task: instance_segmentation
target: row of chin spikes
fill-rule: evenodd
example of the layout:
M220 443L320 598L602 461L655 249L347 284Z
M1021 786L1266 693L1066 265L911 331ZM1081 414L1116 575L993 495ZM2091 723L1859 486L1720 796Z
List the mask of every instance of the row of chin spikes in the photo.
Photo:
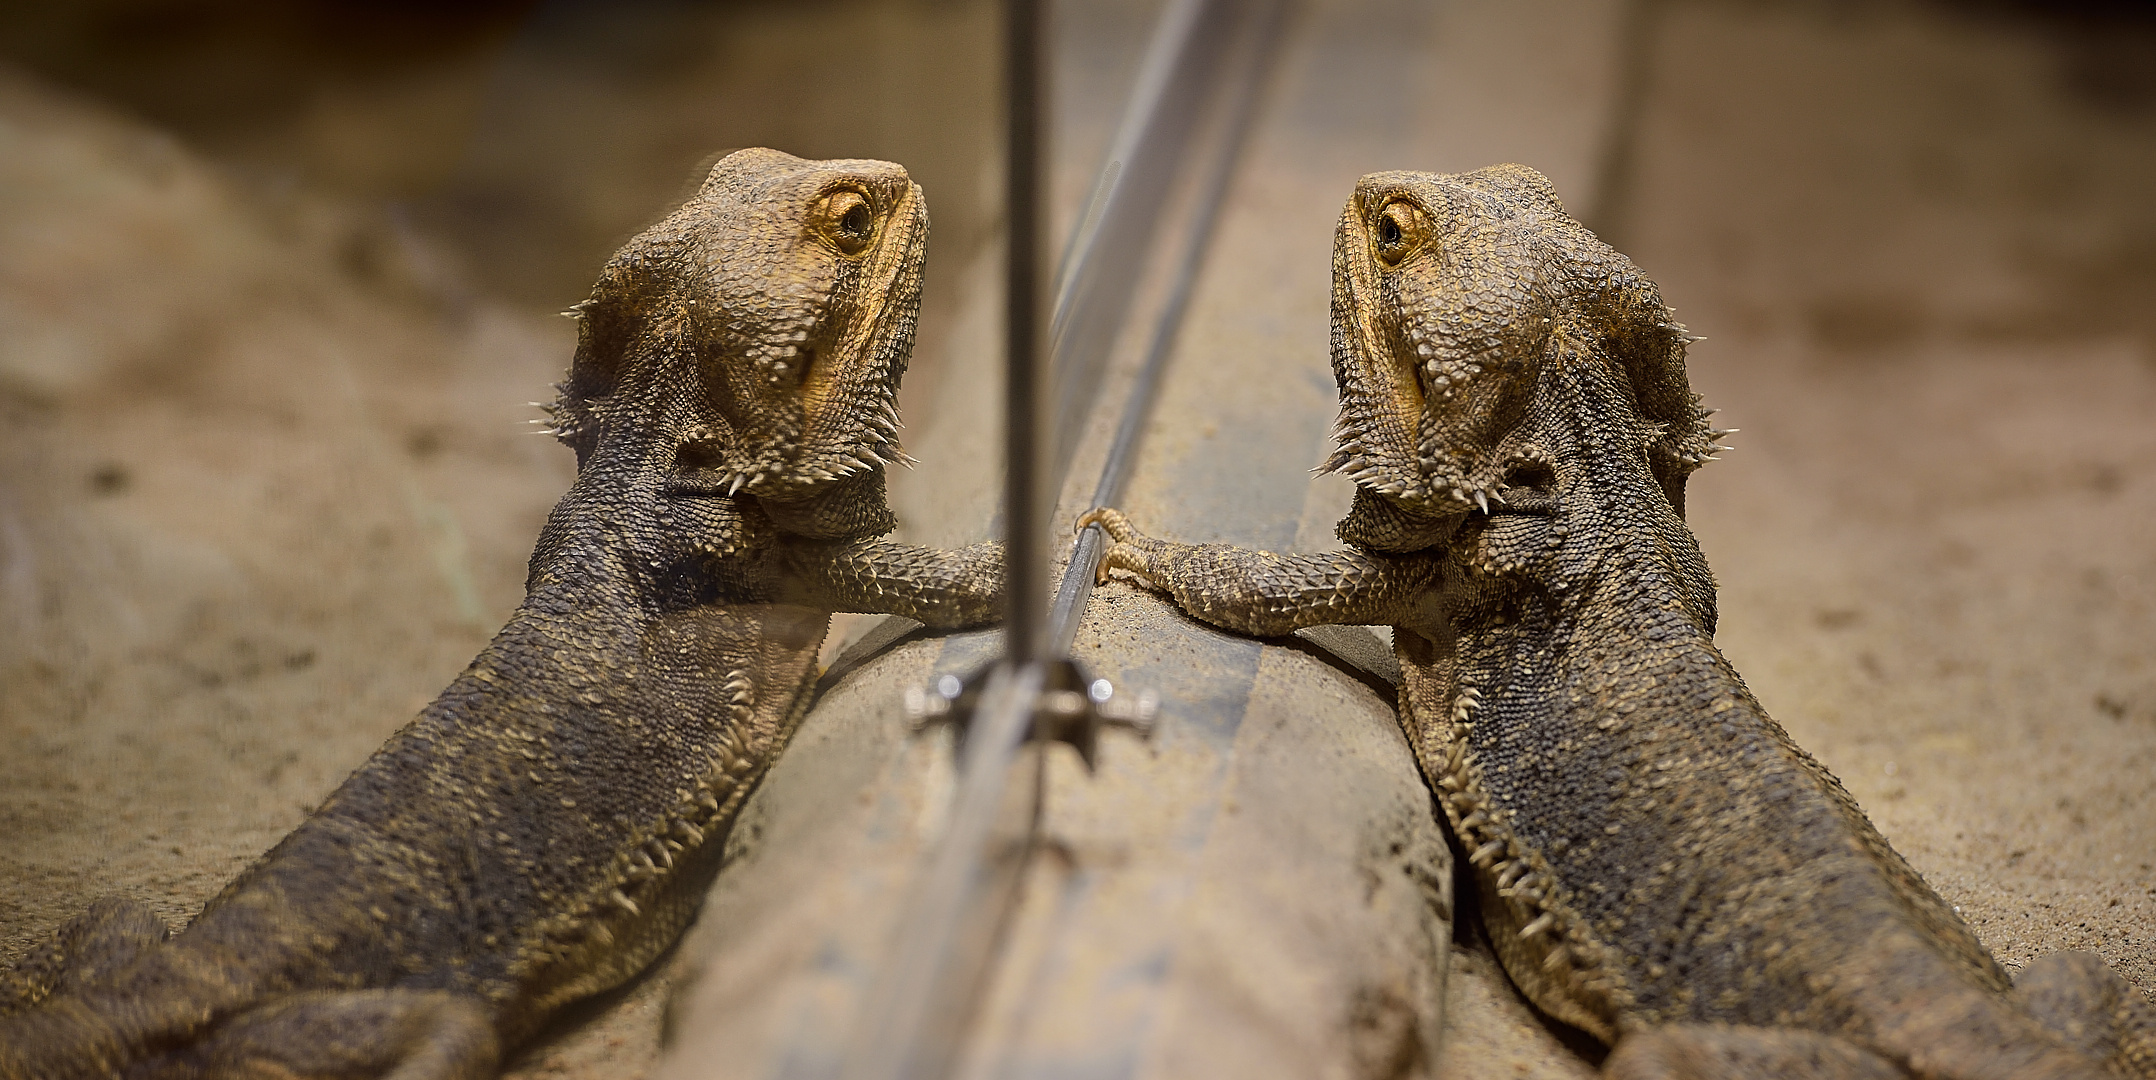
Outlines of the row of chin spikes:
M841 479L870 467L858 457L848 455L840 460L844 463L836 470L821 465L803 468L802 473L809 479L828 482Z
M1360 445L1370 426L1363 418L1344 408L1337 414L1329 432L1329 438L1335 445L1351 451L1360 451Z
M887 439L877 446L866 448L844 456L845 466L839 475L851 475L858 472L904 462L906 457L891 440Z
M1469 490L1456 487L1451 490L1453 497L1463 503L1472 501L1485 516L1490 515L1489 499L1494 498L1501 505L1507 505L1507 502L1501 494L1494 492L1487 492L1483 489L1477 488Z
M546 416L526 420L527 425L539 425L540 429L529 434L566 438L575 432L576 428L567 422L568 410L559 401L551 402L530 401L526 404L542 411Z
M1421 493L1420 487L1402 480L1396 476L1386 475L1374 465L1348 477L1352 482L1383 495L1398 497L1412 497Z
M582 319L586 311L597 302L592 299L585 299L558 313L560 316L573 319Z
M1367 470L1370 466L1366 440L1368 425L1343 408L1336 417L1328 435L1336 448L1322 463L1310 470L1313 474L1341 473L1345 475L1354 470Z
M894 441L898 432L903 426L898 414L895 400L885 399L880 405L878 410L863 421L863 426L886 441Z
M1400 470L1389 469L1374 459L1360 431L1338 434L1339 448L1320 466L1312 470L1313 474L1338 473L1354 484L1384 495L1403 498L1419 498L1429 491L1420 479L1412 476L1412 467L1406 470L1411 474L1409 479L1401 479ZM1464 490L1454 487L1453 494L1463 502L1469 501ZM1427 449L1424 453L1426 465L1428 456Z
M1420 495L1422 491L1419 485L1404 481L1394 472L1364 458L1342 451L1336 453L1324 463L1312 470L1313 474L1338 473L1353 484L1383 495L1406 498Z
M1741 430L1736 428L1721 429L1707 428L1708 445L1703 452L1684 454L1684 459L1695 466L1719 460L1719 455L1731 451L1733 447L1720 444L1718 440L1728 435L1734 434Z
M1741 429L1737 428L1720 428L1706 427L1709 444L1717 442L1723 437L1727 435L1738 433ZM1699 410L1698 419L1703 426L1713 416L1721 411L1717 408L1707 408ZM1725 447L1711 447L1712 451L1717 451L1728 449Z
M748 485L762 480L768 475L766 471L760 470L752 473L748 472L737 472L732 474L723 481L728 485L725 494L729 497L736 496Z

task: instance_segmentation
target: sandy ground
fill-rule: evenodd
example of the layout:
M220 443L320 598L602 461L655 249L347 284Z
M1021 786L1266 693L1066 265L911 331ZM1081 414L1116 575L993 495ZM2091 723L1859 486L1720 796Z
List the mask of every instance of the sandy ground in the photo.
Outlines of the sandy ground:
M1672 2L1647 8L1635 109L1626 109L1622 17L1555 36L1546 79L1477 71L1473 50L1441 51L1429 93L1373 111L1371 123L1406 124L1398 155L1337 163L1342 176L1385 167L1456 169L1516 156L1546 169L1573 205L1644 266L1695 331L1693 382L1741 433L1734 453L1693 481L1691 518L1721 582L1722 645L1772 713L1846 782L1884 831L2010 967L2057 948L2092 948L2145 991L2156 989L2156 314L2156 209L2145 197L2156 159L2156 63L2147 32L1964 16L1930 5ZM541 185L605 208L544 251L421 202L408 215L382 210L379 185L262 181L263 145L159 129L32 76L5 74L0 90L0 740L0 963L101 894L140 896L177 923L287 829L465 663L518 599L530 538L570 474L568 451L519 430L568 358L570 326L547 312L582 292L566 270L647 219L724 134L646 158L633 180L581 163ZM900 108L854 118L838 94L802 110L801 124L917 125L927 134L854 149L819 139L788 144L767 90L735 128L806 153L885 153L917 167L940 222L930 302L948 311L989 218L979 148ZM503 99L602 129L616 114L678 140L699 102L734 86L688 63L670 81L589 79L608 94L488 97L460 175L532 176L561 143L504 146ZM1469 946L1450 984L1457 1075L1578 1074L1587 1065L1536 1024ZM639 1076L650 1059L663 981L651 981L521 1059L516 1075ZM1323 257L1340 191L1263 206ZM1393 36L1457 41L1484 22L1465 3L1407 16ZM916 424L977 420L934 416L941 329L929 324L910 398ZM1609 103L1575 131L1523 130L1517 118L1574 97ZM351 92L345 126L308 112L317 148L392 114ZM534 232L562 231L562 196L534 200ZM525 52L473 80L514 83Z

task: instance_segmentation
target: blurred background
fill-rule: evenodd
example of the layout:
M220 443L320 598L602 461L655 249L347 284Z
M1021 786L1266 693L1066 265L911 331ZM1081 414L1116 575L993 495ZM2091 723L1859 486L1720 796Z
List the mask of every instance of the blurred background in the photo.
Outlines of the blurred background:
M998 213L996 6L979 0L330 2L89 0L0 6L0 774L0 964L99 895L125 891L183 921L456 673L518 601L531 538L573 471L569 451L523 432L574 347L573 325L552 313L581 298L612 249L685 197L720 153L745 146L902 162L926 191L934 225L919 348L902 400L926 466L893 491L908 536L942 543L980 533L985 517L950 514L935 487L987 489L993 464L922 453L995 425L977 378L944 378L991 347ZM1333 221L1356 175L1385 168L1455 171L1515 159L1546 171L1571 210L1643 266L1694 332L1693 383L1741 434L1734 454L1693 481L1691 515L1722 586L1722 644L1773 713L1828 765L2011 967L2057 947L2094 948L2146 990L2156 974L2156 37L2142 4L1797 0L1310 0L1295 7L1227 230L1271 236L1310 312L1277 346L1322 374L1324 285ZM1071 0L1057 7L1055 204L1064 236L1128 93L1158 0ZM592 1028L526 1057L517 1075L627 1075L649 1056L659 995L640 991Z

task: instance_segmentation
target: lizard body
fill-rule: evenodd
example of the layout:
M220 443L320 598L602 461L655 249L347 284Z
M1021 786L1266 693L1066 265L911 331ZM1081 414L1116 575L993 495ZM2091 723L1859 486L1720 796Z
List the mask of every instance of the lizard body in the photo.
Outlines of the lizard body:
M998 608L1002 558L993 544L947 553L878 540L893 526L881 466L899 457L894 392L910 353L928 225L921 194L898 165L864 160L808 162L769 150L744 150L718 163L696 197L616 253L578 314L581 341L553 412L553 432L578 453L578 477L547 520L530 562L526 600L492 642L439 697L175 936L142 904L101 900L0 979L0 1077L15 1080L103 1077L383 1077L430 1080L493 1076L502 1052L532 1035L561 1005L625 982L665 949L693 916L737 809L805 710L831 610L895 612L941 627L990 622Z
M1113 509L1094 512L1116 541L1105 562L1166 590L1193 616L1242 633L1277 634L1319 623L1391 623L1403 672L1402 725L1474 875L1484 924L1507 975L1537 1007L1615 1047L1604 1070L1620 1077L2156 1077L2156 1009L2086 952L2040 959L2015 986L1958 917L1881 837L1840 783L1768 717L1714 645L1715 583L1683 516L1685 478L1718 448L1683 368L1687 335L1638 268L1565 215L1545 178L1517 165L1453 176L1387 172L1364 177L1342 216L1335 249L1333 360L1343 406L1331 468L1356 482L1355 503L1337 531L1350 550L1303 557L1145 538Z

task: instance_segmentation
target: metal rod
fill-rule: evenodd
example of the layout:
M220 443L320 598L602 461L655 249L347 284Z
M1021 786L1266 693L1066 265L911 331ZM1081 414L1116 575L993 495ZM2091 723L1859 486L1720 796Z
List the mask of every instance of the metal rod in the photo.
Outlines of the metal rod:
M1005 602L1005 658L992 669L966 728L951 824L926 863L902 911L902 932L890 966L879 976L854 1032L842 1073L846 1080L937 1080L950 1074L977 1004L1035 832L1039 793L1039 756L1024 749L1047 673L1042 648L1047 596L1046 511L1040 464L1040 245L1043 133L1042 23L1039 0L1005 0L1006 191ZM1022 776L1018 761L1029 756L1035 768Z
M1201 186L1197 209L1170 284L1170 295L1155 322L1145 357L1121 410L1118 424L1090 504L1096 508L1118 502L1135 460L1135 448L1150 413L1167 360L1172 351L1211 238L1256 111L1260 88L1284 24L1285 0L1269 0L1243 12L1257 23L1251 42L1228 77L1231 105L1219 146ZM1080 616L1094 588L1096 571L1105 551L1104 536L1097 525L1081 530L1049 610L1047 636L1051 655L1064 655L1074 640Z
M1006 626L1007 657L1014 663L1033 663L1045 660L1041 647L1046 601L1046 543L1040 453L1042 443L1039 366L1040 251L1043 126L1041 22L1039 0L1005 0L1007 131L1006 202L1007 218L1005 494Z

